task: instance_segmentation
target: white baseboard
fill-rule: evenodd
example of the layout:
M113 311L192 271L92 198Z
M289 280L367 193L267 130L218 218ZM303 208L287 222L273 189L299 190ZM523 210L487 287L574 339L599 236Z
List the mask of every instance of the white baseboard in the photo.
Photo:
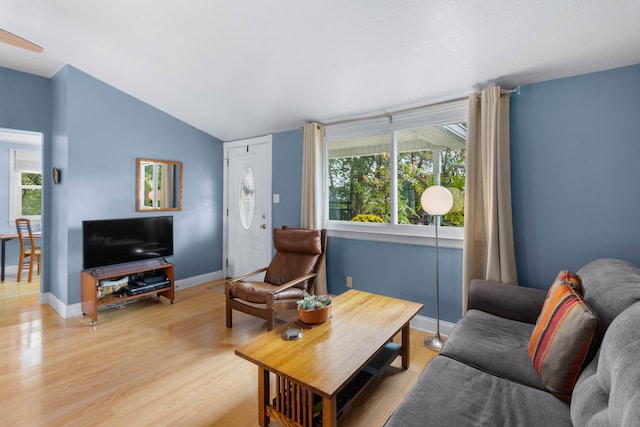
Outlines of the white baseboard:
M214 281L219 280L224 278L222 271L213 272L191 277L184 279L176 280L174 285L176 290L182 290L191 287Z
M59 315L65 319L80 316L84 313L82 313L81 303L70 305L66 305L53 294L49 292L45 293L40 293L38 297L40 304L47 304L51 306Z
M411 320L410 325L413 328L427 332L436 334L435 333L437 329L437 323L436 319L431 318L419 315L417 315ZM450 334L456 324L440 320L440 331L441 335L446 336Z
M8 275L17 275L18 269L18 265L11 265L9 266L5 266L5 277Z

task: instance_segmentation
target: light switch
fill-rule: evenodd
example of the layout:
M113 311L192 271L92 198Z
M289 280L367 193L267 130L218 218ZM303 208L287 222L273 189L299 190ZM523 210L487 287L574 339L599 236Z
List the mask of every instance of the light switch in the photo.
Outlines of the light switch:
M280 199L280 195L278 194L273 194L273 203L279 203Z

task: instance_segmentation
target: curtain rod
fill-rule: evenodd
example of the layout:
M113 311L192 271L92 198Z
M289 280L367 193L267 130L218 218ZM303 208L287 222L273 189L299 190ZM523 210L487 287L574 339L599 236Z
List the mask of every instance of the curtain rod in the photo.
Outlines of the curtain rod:
M322 123L323 126L330 126L334 125L350 123L360 121L392 116L394 114L408 112L425 108L444 104L452 102L456 102L468 99L468 96L451 99L423 105L409 108L405 109L398 110L391 112L368 116L357 118L340 120L326 123ZM501 95L504 95L518 92L518 88L513 89L501 89ZM477 93L477 97L481 97L481 93ZM303 131L305 127L301 127L300 130Z

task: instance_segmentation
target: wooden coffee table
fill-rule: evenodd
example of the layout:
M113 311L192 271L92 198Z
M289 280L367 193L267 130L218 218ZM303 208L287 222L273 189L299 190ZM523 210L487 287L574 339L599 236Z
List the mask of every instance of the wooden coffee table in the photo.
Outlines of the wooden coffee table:
M292 324L277 328L237 348L234 353L258 366L258 401L259 424L264 427L273 418L287 425L312 426L315 406L317 411L321 400L323 426L336 426L338 414L338 396L346 387L350 387L363 370L374 357L387 349L386 345L401 330L402 343L399 351L404 369L409 367L409 321L423 308L421 304L355 290L350 290L333 299L332 317L322 325L309 329L304 329L304 338L294 341L284 340L281 335L287 326L297 326ZM271 396L271 373L275 374L274 397Z

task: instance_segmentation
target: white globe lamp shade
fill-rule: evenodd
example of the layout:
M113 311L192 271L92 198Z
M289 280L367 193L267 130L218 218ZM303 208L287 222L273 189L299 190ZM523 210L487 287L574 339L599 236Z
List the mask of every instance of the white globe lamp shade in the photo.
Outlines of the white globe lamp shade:
M430 215L443 215L450 211L453 205L453 195L448 189L442 186L436 185L427 188L422 194L421 199L422 208Z

